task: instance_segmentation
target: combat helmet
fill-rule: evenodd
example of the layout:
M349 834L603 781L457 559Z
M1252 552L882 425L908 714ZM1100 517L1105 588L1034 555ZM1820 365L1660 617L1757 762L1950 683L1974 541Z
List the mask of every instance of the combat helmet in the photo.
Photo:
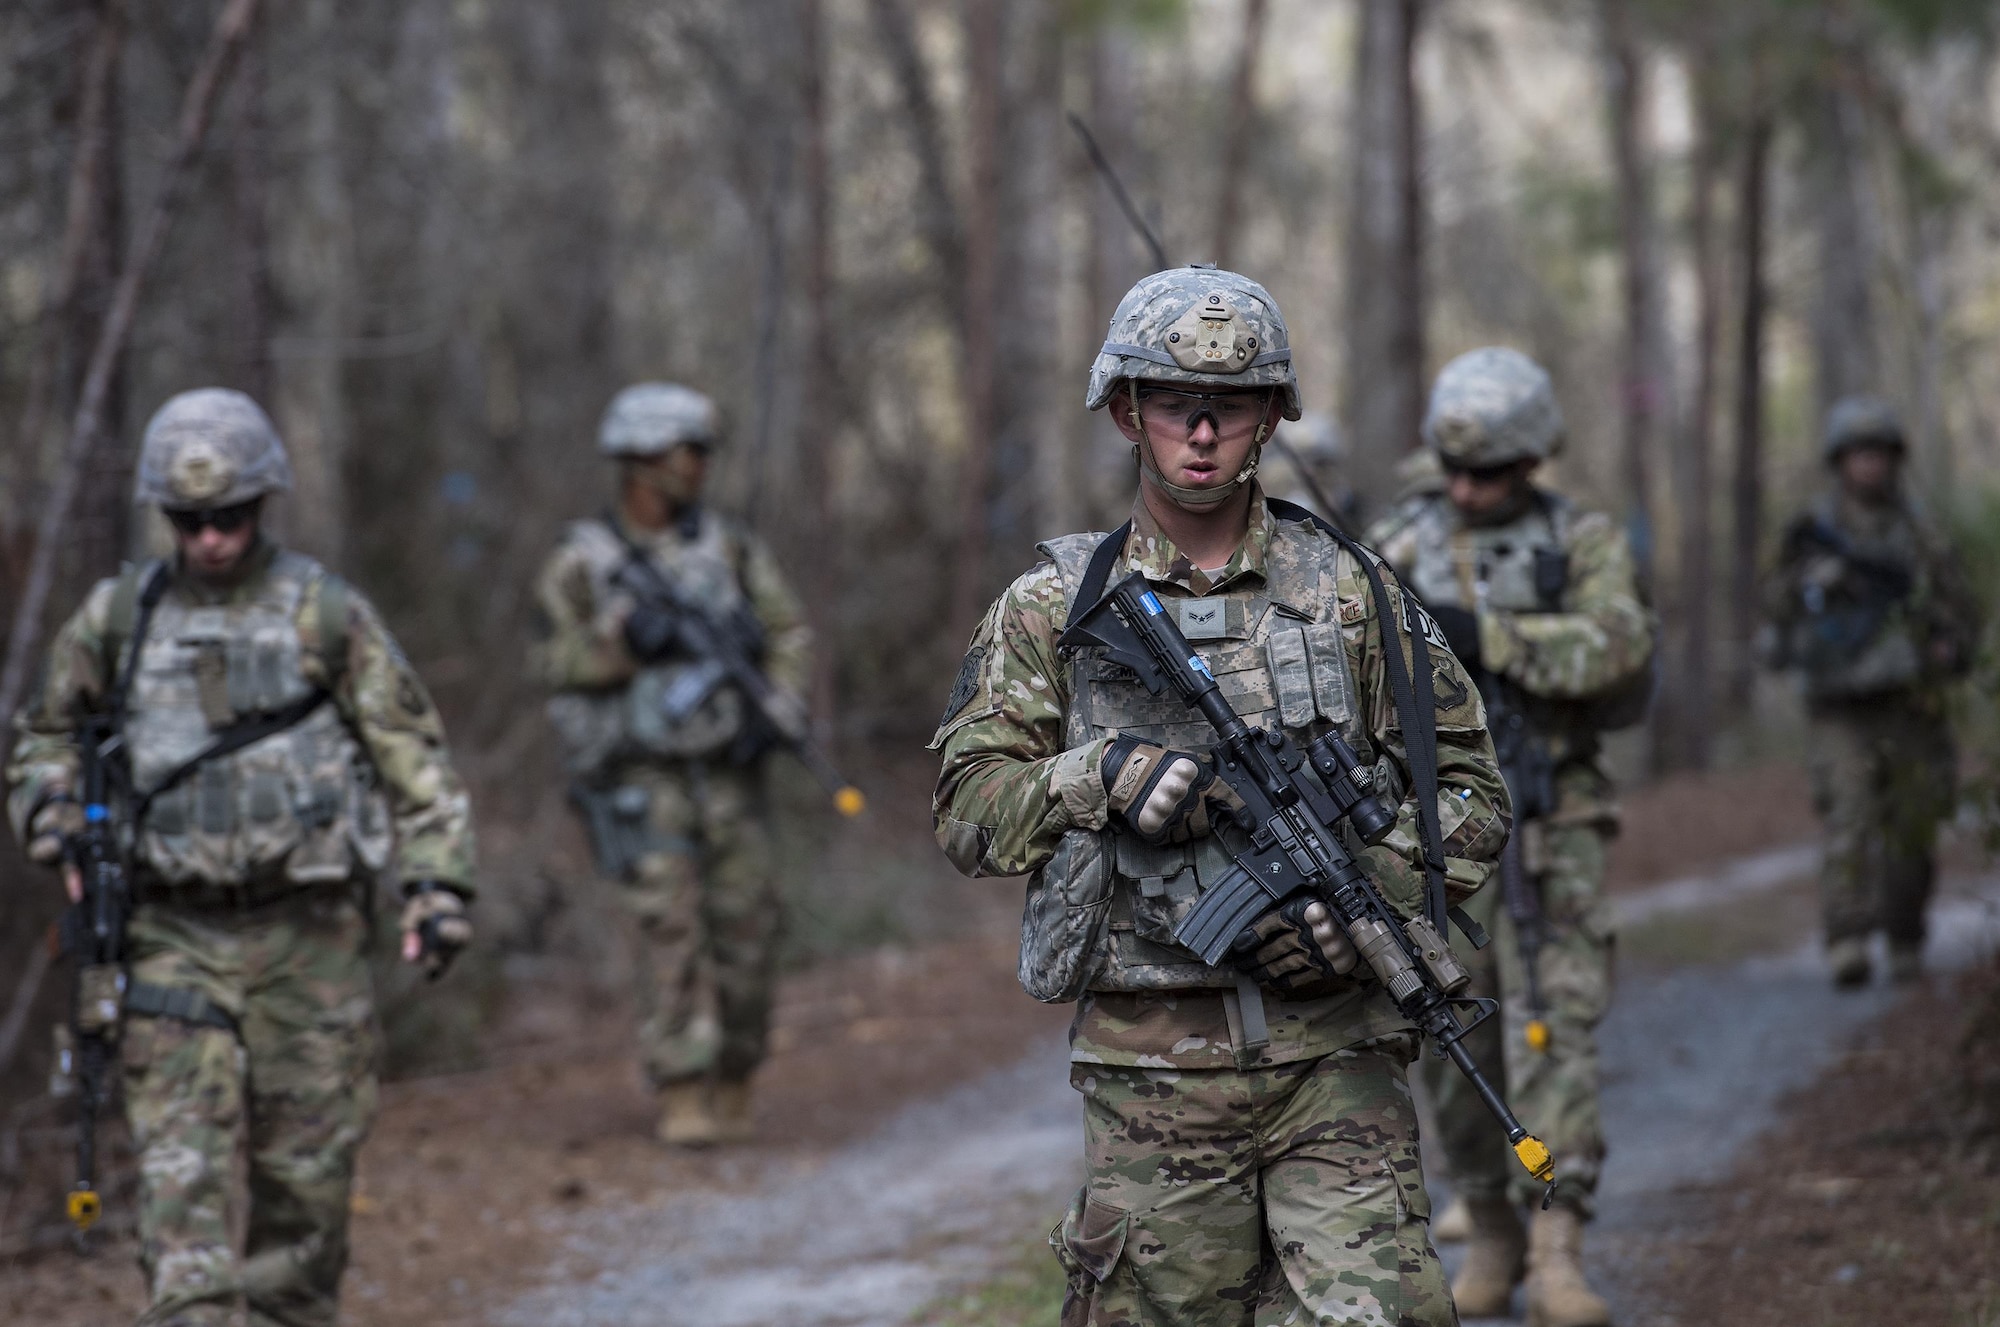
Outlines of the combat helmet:
M1482 347L1456 357L1439 372L1421 428L1423 439L1446 465L1483 470L1526 459L1548 459L1560 449L1566 431L1548 372L1527 356L1508 347Z
M629 386L616 393L599 424L598 445L601 454L614 457L656 457L685 442L712 448L720 441L720 412L711 398L684 385L647 381Z
M1123 386L1141 381L1197 387L1270 387L1280 392L1284 419L1300 420L1302 402L1293 367L1287 326L1275 301L1263 286L1245 276L1204 264L1155 272L1136 283L1119 302L1103 344L1090 370L1085 403L1089 410L1102 409ZM1151 478L1178 502L1210 504L1255 475L1259 454L1255 450L1230 487L1219 492L1168 484L1142 446L1139 459Z
M135 478L135 501L173 510L210 510L234 506L292 487L292 473L287 453L270 418L249 396L229 388L203 388L174 395L154 413L145 428Z
M1822 442L1822 458L1830 464L1849 448L1871 444L1903 450L1907 444L1900 415L1894 405L1882 398L1871 396L1848 396L1837 401L1828 412Z

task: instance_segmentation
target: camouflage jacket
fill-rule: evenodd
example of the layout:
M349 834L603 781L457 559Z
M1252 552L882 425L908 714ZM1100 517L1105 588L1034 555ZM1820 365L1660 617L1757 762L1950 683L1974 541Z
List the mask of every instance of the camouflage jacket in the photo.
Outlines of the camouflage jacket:
M229 651L229 695L263 686L276 694L322 687L330 692L335 737L312 748L343 764L366 764L336 775L358 779L357 797L386 797L396 875L403 880L431 879L471 890L474 876L474 848L469 799L448 755L441 720L422 683L370 603L354 588L339 584L346 606L345 651L336 668L324 656L322 598L332 581L316 563L267 542L252 552L249 573L228 590L209 589L167 568L168 582L141 658L142 674L163 679L170 690L176 668L199 671L207 641L171 639L170 621L193 620L223 635L274 604L286 605L296 641L280 641L278 652ZM81 716L102 710L119 661L107 657L119 577L100 581L50 644L42 686L16 719L17 738L8 772L10 819L22 839L34 812L52 795L76 790L80 762L74 736ZM141 861L174 882L195 877L229 885L258 870L258 825L268 818L257 807L266 751L278 751L314 722L311 718L286 734L274 735L203 767L222 777L220 796L249 810L198 803L190 833L222 826L224 835L191 851L174 849L178 835L165 825L167 798L157 801L141 846ZM343 844L316 844L311 834L289 852L288 877L300 881L346 878L354 870ZM362 840L372 837L365 808L314 807L351 835L364 867L384 866ZM132 765L141 783L160 762L139 726L148 720L136 685L134 709L127 726ZM245 680L239 660L292 660L299 677ZM196 774L189 797L206 796L213 778ZM192 723L214 727L219 717L195 712ZM275 772L281 784L297 778L280 763ZM314 798L341 793L313 785ZM180 744L200 746L198 733ZM143 732L168 732L156 722ZM189 820L187 806L173 812Z
M1952 549L1907 501L1871 508L1832 491L1822 495L1786 529L1777 567L1765 586L1765 606L1770 628L1770 663L1800 669L1809 700L1835 702L1898 695L1934 706L1939 686L1969 667L1979 632L1979 610Z
M1116 839L1112 916L1131 913L1144 932L1149 900L1119 895L1160 892L1131 877L1149 851L1111 824L1099 766L1106 746L1105 721L1079 725L1081 664L1058 656L1055 644L1067 621L1074 565L1101 536L1082 536L1043 545L1051 558L1017 579L992 607L975 636L932 747L943 752L934 800L934 829L950 860L968 875L1047 874L1100 831ZM1276 705L1302 741L1338 723L1399 790L1410 778L1367 578L1354 559L1313 528L1274 519L1258 495L1246 539L1213 578L1192 566L1138 503L1123 560L1112 569L1111 580L1141 570L1167 599L1218 596L1255 616L1258 594L1273 584L1322 586L1321 618L1275 602L1245 644L1255 658L1279 622L1332 632L1341 694L1329 699L1316 689L1300 715L1283 697L1234 700L1239 710ZM1099 938L1072 1045L1077 1059L1199 1067L1230 1063L1229 1000L1213 989L1231 981L1162 944L1140 945L1154 976L1104 989L1122 963L1118 944ZM1465 898L1482 884L1505 836L1505 801L1477 695L1449 652L1434 651L1441 817L1451 894ZM1380 991L1358 990L1272 1011L1270 1060L1322 1053L1400 1025ZM1400 825L1382 845L1364 851L1361 859L1384 893L1402 906L1415 906L1422 893L1413 802L1404 797ZM1168 740L1190 746L1213 738L1198 719L1158 700ZM1076 997L1035 990L1024 939L1024 985L1043 999ZM1259 691L1254 670L1224 684ZM1392 574L1385 576L1392 598L1401 595ZM1147 990L1171 982L1188 989Z
M629 552L628 537L682 593L725 612L742 605L756 619L764 634L763 668L777 688L802 698L809 683L811 634L801 605L763 542L728 518L704 508L696 535L690 539L676 526L649 533L631 531L614 516L572 523L536 579L537 638L530 649L530 671L557 696L550 713L571 748L572 765L594 765L631 756L624 694L651 679L625 644L624 621L634 606L634 597L611 582Z
M1370 539L1427 604L1470 609L1477 616L1481 665L1516 685L1533 728L1549 742L1559 791L1558 819L1611 816L1610 785L1598 758L1598 734L1606 716L1607 698L1647 686L1657 633L1655 618L1642 596L1624 533L1603 513L1579 510L1559 495L1538 488L1535 501L1517 518L1495 526L1468 526L1442 493L1410 500L1370 531ZM1556 574L1537 585L1537 550L1546 551L1540 564Z

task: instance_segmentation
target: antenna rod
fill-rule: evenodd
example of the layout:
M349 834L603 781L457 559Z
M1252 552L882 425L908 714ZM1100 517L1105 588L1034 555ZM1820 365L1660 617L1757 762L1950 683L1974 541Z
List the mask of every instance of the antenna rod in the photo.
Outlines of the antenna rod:
M1068 112L1068 122L1081 140L1095 168L1105 179L1126 217L1143 238L1149 249L1157 270L1164 270L1172 265L1160 240L1142 216L1114 170L1102 152L1087 125L1075 112Z

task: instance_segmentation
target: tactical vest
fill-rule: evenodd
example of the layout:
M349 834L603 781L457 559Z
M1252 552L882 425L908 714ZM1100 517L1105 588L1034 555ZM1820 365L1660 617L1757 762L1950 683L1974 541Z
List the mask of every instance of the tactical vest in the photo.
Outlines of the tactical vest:
M717 757L727 751L748 728L747 702L733 686L724 684L715 661L677 658L641 667L625 685L591 692L567 691L550 698L546 712L566 747L571 772L596 776L625 764ZM643 555L686 598L707 607L718 619L750 611L742 580L743 543L720 517L703 511L693 538L646 542ZM593 602L600 605L626 592L613 583L634 549L603 519L574 522L567 537L587 566Z
M1121 828L1067 831L1052 858L1030 881L1023 925L1019 978L1030 994L1045 1001L1075 1000L1081 992L1201 988L1234 989L1234 969L1210 967L1172 940L1172 931L1203 891L1229 871L1231 860L1214 837L1179 845L1154 845ZM1343 639L1336 588L1338 546L1309 527L1280 522L1273 537L1264 586L1198 597L1177 594L1175 586L1156 586L1192 645L1202 652L1225 698L1248 724L1292 729L1301 744L1335 724L1366 760L1374 758ZM1072 658L1064 746L1072 750L1099 738L1126 733L1178 749L1205 752L1215 741L1214 729L1170 694L1153 697L1129 672L1086 649ZM1102 536L1081 533L1039 545L1058 570L1068 601L1074 605L1091 555Z
M1806 560L1799 589L1801 600L1784 645L1786 658L1803 670L1807 695L1814 700L1854 700L1908 690L1926 680L1925 660L1911 603L1924 569L1915 524L1905 515L1875 539L1854 535L1841 524L1839 502L1831 495L1823 495L1789 537Z
M1447 497L1434 496L1415 511L1396 542L1408 540L1415 550L1403 578L1426 605L1474 610L1480 605L1479 583L1484 582L1484 606L1501 612L1519 614L1562 612L1570 583L1569 544L1577 510L1561 495L1537 488L1534 501L1522 515L1507 524L1492 527L1462 525ZM1630 725L1642 717L1651 691L1651 673L1642 673L1610 695L1581 701L1524 696L1523 705L1536 730L1548 738L1557 761L1587 758L1596 753L1600 732Z
M240 885L282 879L303 885L347 880L359 866L377 872L386 865L393 842L390 816L370 762L333 704L325 702L297 722L231 753L204 760L185 777L153 798L136 832L135 858L165 883ZM312 695L297 619L307 594L332 578L310 558L281 549L243 600L202 606L169 592L152 608L130 666L124 728L134 789L149 793L237 722L281 712ZM113 619L127 597L123 581L114 594ZM345 609L345 594L324 590L321 597ZM111 642L121 646L119 622L113 620ZM328 660L336 672L345 660Z

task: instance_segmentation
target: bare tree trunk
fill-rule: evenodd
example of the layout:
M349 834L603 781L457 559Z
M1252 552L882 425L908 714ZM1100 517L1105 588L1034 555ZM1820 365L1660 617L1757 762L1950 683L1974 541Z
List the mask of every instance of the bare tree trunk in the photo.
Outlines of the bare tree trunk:
M1233 75L1229 115L1223 149L1211 259L1226 270L1232 266L1235 235L1242 215L1242 199L1254 125L1256 71L1268 12L1268 0L1243 0L1243 21L1237 61Z
M1680 466L1680 613L1683 628L1682 661L1674 715L1676 740L1671 756L1677 764L1705 770L1712 759L1711 525L1713 425L1719 333L1724 298L1720 248L1717 242L1716 201L1720 120L1711 51L1697 48L1695 77L1696 133L1692 165L1692 237L1697 296L1694 397L1685 433L1685 453Z
M76 132L67 186L65 226L54 279L43 301L28 377L17 453L23 482L32 476L40 457L58 359L66 330L75 328L70 315L92 259L104 243L107 213L115 218L116 204L106 204L116 189L117 167L112 127L118 70L126 27L123 0L105 0L97 9L97 21L82 73ZM9 519L26 508L10 505Z
M269 231L266 214L265 91L263 40L254 37L246 44L236 76L230 116L232 261L234 326L231 332L237 364L235 375L237 385L267 409L274 408L270 346L274 301L271 274Z
M1356 488L1377 502L1387 495L1398 458L1417 443L1424 398L1424 355L1421 199L1418 158L1419 126L1413 63L1421 16L1420 0L1361 0L1361 27L1356 54L1351 181L1352 206L1346 267L1346 422L1353 449Z
M963 300L966 292L965 243L950 181L950 168L941 113L932 94L910 14L901 0L870 0L870 14L897 86L917 165L919 180L918 225L939 268L947 305L963 336ZM997 4L999 0L968 0L974 4Z
M832 210L826 86L830 63L822 0L802 0L800 13L803 53L801 100L804 135L806 336L807 370L803 407L800 465L812 517L809 599L816 638L810 701L821 742L831 742L837 675L833 634L826 613L840 580L838 510L833 491L833 454L843 413L834 391L838 378L832 304Z
M1651 456L1655 428L1664 403L1665 387L1654 329L1659 321L1659 283L1652 187L1642 120L1645 99L1643 55L1627 27L1621 0L1607 0L1604 6L1608 92L1622 263L1624 342L1621 401L1623 454L1628 526L1641 576L1650 582L1653 557Z
M1773 124L1759 83L1753 92L1755 104L1746 132L1738 189L1737 247L1740 277L1738 351L1736 380L1731 581L1733 651L1729 702L1739 711L1749 707L1755 676L1754 642L1761 613L1759 589L1762 552L1763 429L1763 348L1767 298L1765 274L1765 233L1768 186L1768 161Z
M1871 285L1874 257L1859 174L1864 168L1867 147L1861 107L1846 88L1831 80L1816 91L1811 111L1809 197L1818 226L1817 297L1811 310L1816 369L1816 399L1820 420L1841 397L1879 390L1879 367L1875 345Z
M997 305L999 268L1002 0L963 0L968 71L968 143L969 187L964 211L965 263L963 365L965 447L960 478L958 512L960 536L950 609L953 631L968 629L979 610L984 589L996 406Z

